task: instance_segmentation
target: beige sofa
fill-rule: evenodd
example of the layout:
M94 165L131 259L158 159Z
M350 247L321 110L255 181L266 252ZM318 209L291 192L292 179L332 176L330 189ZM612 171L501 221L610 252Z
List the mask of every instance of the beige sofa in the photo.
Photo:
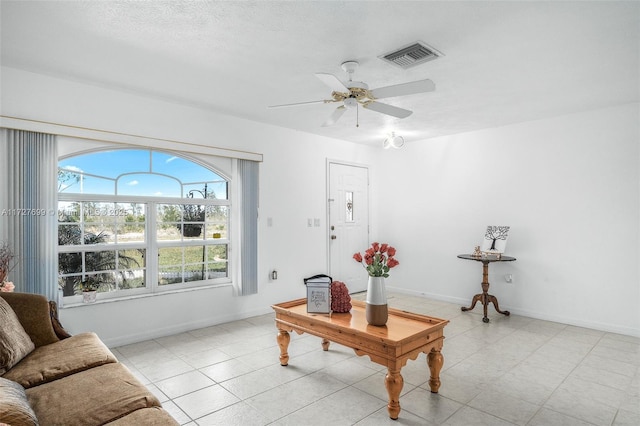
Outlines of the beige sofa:
M175 425L179 424L162 408L158 399L121 364L95 333L86 333L70 336L59 324L54 303L39 295L20 293L0 293L0 424L20 425L58 425L62 426L83 425Z

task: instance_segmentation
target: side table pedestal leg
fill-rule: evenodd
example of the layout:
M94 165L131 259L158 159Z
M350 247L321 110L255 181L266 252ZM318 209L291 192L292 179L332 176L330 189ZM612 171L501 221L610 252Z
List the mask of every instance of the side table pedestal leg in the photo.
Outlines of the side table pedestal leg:
M473 310L477 302L481 302L483 305L483 317L482 321L486 323L490 322L488 315L488 307L489 303L493 303L496 311L507 316L511 315L509 311L501 311L496 297L488 293L490 284L488 280L489 273L488 272L488 268L489 262L483 261L483 280L481 284L482 289L482 293L478 294L474 296L470 307L461 307L461 311L465 312L471 310Z
M474 309L476 304L478 301L482 301L482 293L480 294L478 294L473 297L472 302L470 307L461 307L461 311L465 312Z
M489 302L493 303L494 307L497 312L506 316L510 316L510 312L505 310L505 311L500 310L497 299L496 297L492 295L488 295Z

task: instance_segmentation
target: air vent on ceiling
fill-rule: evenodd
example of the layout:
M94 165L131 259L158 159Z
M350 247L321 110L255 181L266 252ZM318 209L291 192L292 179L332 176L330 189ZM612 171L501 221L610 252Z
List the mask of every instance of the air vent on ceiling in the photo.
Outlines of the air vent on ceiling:
M380 56L378 58L405 69L436 59L444 54L422 42L415 42L415 43Z

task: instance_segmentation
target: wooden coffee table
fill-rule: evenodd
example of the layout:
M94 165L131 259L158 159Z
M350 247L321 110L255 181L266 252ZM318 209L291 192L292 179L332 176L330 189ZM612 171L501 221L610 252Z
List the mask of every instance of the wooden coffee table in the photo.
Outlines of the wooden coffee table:
M288 348L290 340L290 332L295 331L299 334L308 333L322 338L322 347L327 352L330 342L338 343L353 349L358 356L368 355L373 362L387 367L388 372L385 378L385 385L389 396L388 411L391 419L397 419L400 412L399 398L403 385L403 378L399 372L409 359L415 360L421 352L427 354L427 361L430 371L429 385L432 393L437 393L441 383L439 376L444 361L441 352L444 340L443 329L449 321L389 308L389 318L386 326L371 326L366 322L364 301L351 300L353 307L349 313L318 314L307 313L306 298L277 304L272 306L276 314L276 325L279 331L277 339L280 349L280 364L286 366L289 361Z

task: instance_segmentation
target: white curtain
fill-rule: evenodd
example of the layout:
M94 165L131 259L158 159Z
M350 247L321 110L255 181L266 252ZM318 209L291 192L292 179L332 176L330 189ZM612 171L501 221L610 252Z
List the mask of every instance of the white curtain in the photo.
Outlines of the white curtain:
M3 195L0 199L2 214L0 224L0 238L9 244L15 254L16 267L10 272L8 280L13 281L16 287L15 291L42 294L50 300L57 300L57 275L58 271L57 250L57 147L56 135L52 135L11 129L1 129L0 153L2 157L2 189Z
M258 274L257 270L258 264L258 244L257 240L258 228L258 218L259 180L258 175L259 167L259 163L254 161L238 159L238 174L240 190L240 244L241 250L240 269L241 295L248 295L258 293Z

